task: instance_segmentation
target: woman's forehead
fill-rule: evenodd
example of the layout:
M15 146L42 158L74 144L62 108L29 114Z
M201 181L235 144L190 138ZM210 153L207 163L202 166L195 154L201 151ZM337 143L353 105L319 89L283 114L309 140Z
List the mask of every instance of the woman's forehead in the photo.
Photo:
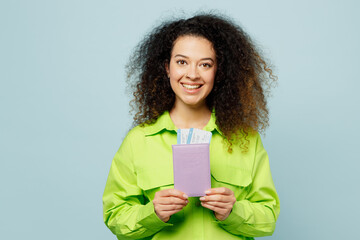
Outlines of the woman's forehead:
M175 57L177 55L184 55L189 57L192 56L197 56L203 58L213 58L213 60L216 56L215 51L213 47L213 44L207 39L203 37L199 36L184 35L186 36L181 36L176 39L173 46L172 53L172 57Z

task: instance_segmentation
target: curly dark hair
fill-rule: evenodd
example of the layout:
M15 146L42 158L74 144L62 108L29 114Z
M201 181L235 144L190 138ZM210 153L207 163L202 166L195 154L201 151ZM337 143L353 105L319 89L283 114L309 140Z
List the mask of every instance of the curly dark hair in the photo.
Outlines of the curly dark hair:
M217 70L213 89L206 100L209 109L215 111L216 123L226 139L229 146L229 151L232 152L232 144L239 142L243 149L247 150L248 134L255 131L263 132L268 125L268 111L266 97L271 85L276 79L268 65L251 39L242 29L227 17L213 14L200 14L187 19L182 19L165 22L156 28L142 40L135 50L127 66L129 84L133 91L134 98L131 102L132 109L136 112L134 116L134 124L151 124L166 110L170 111L174 105L175 97L169 82L165 66L170 60L171 53L175 40L182 36L190 35L191 36L204 37L212 43L216 54Z

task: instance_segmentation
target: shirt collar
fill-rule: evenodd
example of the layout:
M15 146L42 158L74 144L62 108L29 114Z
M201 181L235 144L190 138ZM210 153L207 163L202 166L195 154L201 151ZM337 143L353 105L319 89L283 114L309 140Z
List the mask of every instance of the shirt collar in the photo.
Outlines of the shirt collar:
M220 134L222 135L222 133L216 124L216 120L215 113L216 112L212 111L210 120L209 121L205 127L204 126L203 130L213 132L215 130Z
M170 117L169 111L165 111L154 123L150 124L145 124L145 129L144 127L145 135L154 135L164 130L173 131L177 132L177 129ZM207 124L203 129L203 130L212 132L215 130L222 135L222 132L221 132L216 124L216 119L214 110L211 114L211 118Z
M153 135L158 133L165 129L169 131L177 131L176 127L172 121L171 119L168 111L165 111L156 121L156 122L149 124L145 124L145 129L144 127L145 135Z

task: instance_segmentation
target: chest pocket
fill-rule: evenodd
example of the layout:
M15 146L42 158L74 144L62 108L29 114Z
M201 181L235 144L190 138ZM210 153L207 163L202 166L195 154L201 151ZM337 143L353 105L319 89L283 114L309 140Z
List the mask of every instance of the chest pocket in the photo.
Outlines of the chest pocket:
M217 165L212 167L211 171L212 179L212 188L222 187L226 187L234 192L235 196L238 200L244 199L251 186L252 180L251 172L247 170L237 168L233 166L229 165Z
M173 173L167 169L157 168L144 168L146 169L142 169L137 172L137 182L139 187L143 190L145 195L147 198L152 200L156 192L160 190L169 188L173 188L174 181L173 178Z

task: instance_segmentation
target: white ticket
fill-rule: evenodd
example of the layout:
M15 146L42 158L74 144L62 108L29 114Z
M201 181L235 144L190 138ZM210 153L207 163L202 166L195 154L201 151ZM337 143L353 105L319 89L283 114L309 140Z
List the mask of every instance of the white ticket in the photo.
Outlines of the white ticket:
M191 129L178 129L177 134L177 143L180 144L187 144L206 143L210 143L212 135L212 133L208 131L206 131L199 129L193 128L189 128Z
M190 144L203 143L210 143L212 135L212 133L208 131L203 130L194 128L193 131L193 133L191 137Z

